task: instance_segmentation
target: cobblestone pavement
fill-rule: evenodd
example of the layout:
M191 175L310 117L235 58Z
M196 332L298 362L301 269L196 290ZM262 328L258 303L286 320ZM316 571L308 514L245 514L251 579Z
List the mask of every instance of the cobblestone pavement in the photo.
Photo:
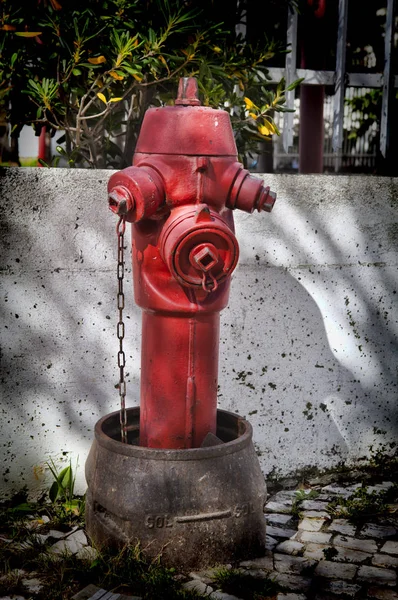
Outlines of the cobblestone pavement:
M278 600L329 600L341 598L354 598L384 600L398 600L397 585L398 550L398 515L392 517L379 523L372 519L357 526L343 518L332 518L326 509L329 502L339 496L347 499L361 484L350 485L345 487L331 484L320 488L316 499L304 499L299 506L300 519L293 515L297 491L280 491L270 498L266 505L267 535L267 550L264 557L241 563L240 567L257 576L269 577L280 583L285 592L277 594ZM208 585L206 591L212 599L233 600L237 597L211 591L211 573L207 572L207 578L194 573L189 586L195 586L196 579ZM388 481L368 488L368 492L385 490L394 485ZM314 490L308 489L299 494L311 496ZM205 590L200 585L198 589Z
M272 596L278 600L334 600L350 598L357 599L398 600L397 585L398 550L398 516L396 512L384 519L373 517L356 525L344 518L333 518L326 509L330 501L337 497L349 498L361 484L343 486L333 484L318 487L315 499L314 488L300 491L281 491L270 497L266 505L267 537L267 548L264 556L254 560L242 562L238 567L242 573L249 573L257 578L269 578L277 582L284 591ZM95 557L96 551L90 547L83 530L76 528L66 534L50 530L45 538L52 541L50 552L57 554L67 551L78 556ZM211 600L235 600L239 597L217 590L213 580L214 568L200 573L190 573L184 588L193 589ZM3 596L0 600L29 600L40 588L40 578L38 574L21 573L24 584L31 594L27 596ZM389 481L369 487L368 491L381 491L393 486ZM117 593L108 597L114 600L121 598Z

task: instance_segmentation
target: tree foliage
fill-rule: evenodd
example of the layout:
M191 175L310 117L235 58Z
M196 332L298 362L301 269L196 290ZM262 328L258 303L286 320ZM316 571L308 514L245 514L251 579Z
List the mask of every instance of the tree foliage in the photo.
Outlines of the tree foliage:
M1 4L0 25L0 108L2 121L10 124L13 136L17 138L23 125L31 124L38 134L44 125L53 132L63 131L66 150L62 150L71 166L108 167L123 167L130 164L143 114L148 107L172 103L179 76L194 76L198 78L203 103L208 106L224 108L230 111L239 149L243 153L259 140L278 132L272 117L274 111L285 111L284 82L275 89L270 88L266 65L268 60L283 49L272 41L260 40L254 45L247 43L231 26L229 13L227 25L215 18L211 0L200 2L192 0L85 0L37 0L24 6L11 0L3 0Z

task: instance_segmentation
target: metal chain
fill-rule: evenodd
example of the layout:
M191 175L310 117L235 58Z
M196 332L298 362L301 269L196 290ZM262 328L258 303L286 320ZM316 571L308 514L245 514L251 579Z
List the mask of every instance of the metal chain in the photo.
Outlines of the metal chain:
M125 403L126 391L126 385L124 373L125 363L125 353L123 347L123 342L125 334L125 326L123 320L123 311L125 304L123 285L124 277L124 236L126 225L125 218L121 216L116 227L118 243L118 253L117 272L118 284L117 305L119 313L119 320L117 324L117 336L119 340L118 365L120 371L119 382L120 410L121 441L127 444L127 416Z

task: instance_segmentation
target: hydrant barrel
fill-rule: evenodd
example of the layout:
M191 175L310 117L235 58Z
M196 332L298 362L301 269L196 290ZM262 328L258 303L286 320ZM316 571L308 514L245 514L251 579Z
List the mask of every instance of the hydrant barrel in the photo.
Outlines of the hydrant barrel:
M219 322L219 312L203 313L181 316L144 311L142 323L145 334L142 341L141 398L140 445L155 448L184 448L199 447L208 432L216 433Z

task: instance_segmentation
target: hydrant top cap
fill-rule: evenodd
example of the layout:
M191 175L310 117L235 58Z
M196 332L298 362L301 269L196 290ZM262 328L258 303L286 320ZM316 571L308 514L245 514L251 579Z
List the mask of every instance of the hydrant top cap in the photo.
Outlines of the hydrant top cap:
M146 111L137 143L135 153L147 154L202 156L225 156L237 158L237 151L229 115L226 111L202 106L198 96L198 83L195 77L182 77L179 82L178 95L174 106L167 106L156 108L152 108Z
M227 111L200 106L184 105L149 108L145 114L135 152L145 154L179 155L196 156L224 156L237 157L237 151L229 115Z

